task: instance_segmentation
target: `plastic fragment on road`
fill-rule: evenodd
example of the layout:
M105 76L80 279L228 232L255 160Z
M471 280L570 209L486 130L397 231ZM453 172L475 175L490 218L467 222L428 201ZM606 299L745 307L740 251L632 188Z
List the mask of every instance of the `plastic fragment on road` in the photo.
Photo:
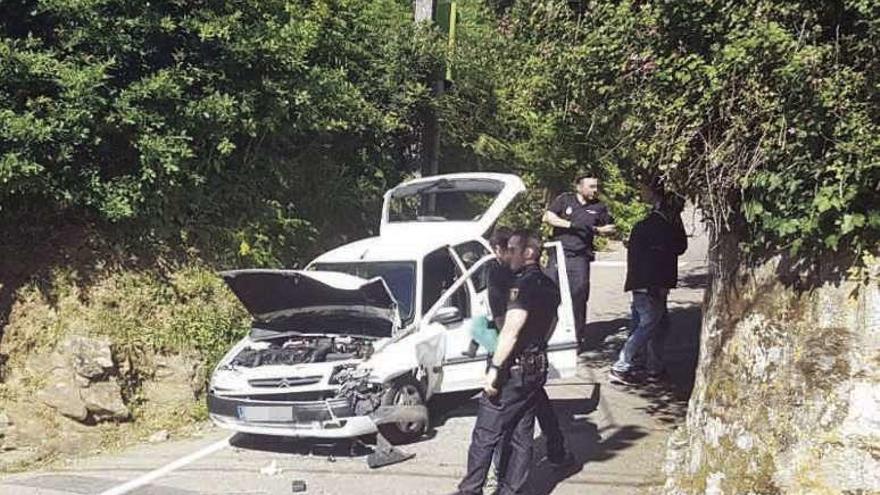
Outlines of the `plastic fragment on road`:
M277 461L273 459L267 466L260 468L260 474L270 476L275 476L280 474L284 471L277 466Z
M415 453L407 453L392 446L388 440L380 433L377 436L377 445L373 452L367 456L367 463L369 467L373 469L405 461L415 457Z

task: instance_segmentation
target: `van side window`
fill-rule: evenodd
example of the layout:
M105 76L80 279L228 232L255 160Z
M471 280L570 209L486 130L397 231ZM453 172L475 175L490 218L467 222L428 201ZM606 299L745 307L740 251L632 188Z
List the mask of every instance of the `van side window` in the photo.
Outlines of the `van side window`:
M455 251L468 269L480 259L489 254L488 250L482 243L475 241L470 241L465 243L455 246ZM486 289L488 282L488 270L489 264L483 264L472 276L472 281L476 292L480 292Z
M461 273L446 248L442 248L433 252L426 256L423 266L423 283L422 306L424 312L430 309L447 289L460 277ZM454 294L447 299L445 305L458 308L464 318L470 317L470 305L466 285L462 285Z

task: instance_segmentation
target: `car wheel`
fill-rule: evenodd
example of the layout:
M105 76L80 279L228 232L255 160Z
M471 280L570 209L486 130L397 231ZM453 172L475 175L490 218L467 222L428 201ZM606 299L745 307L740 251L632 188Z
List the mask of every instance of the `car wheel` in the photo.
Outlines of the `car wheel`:
M383 396L381 405L425 405L425 396L421 384L410 375L393 382ZM378 425L379 432L391 443L396 445L410 443L420 438L424 433L427 425L422 422L403 422Z

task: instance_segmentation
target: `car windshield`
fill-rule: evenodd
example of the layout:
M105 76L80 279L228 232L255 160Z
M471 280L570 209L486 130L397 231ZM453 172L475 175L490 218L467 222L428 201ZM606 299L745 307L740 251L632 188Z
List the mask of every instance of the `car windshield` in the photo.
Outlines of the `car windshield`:
M465 221L478 221L504 187L499 181L480 179L459 179L455 180L441 179L433 182L414 184L397 188L393 191L389 205L389 221L398 222Z
M367 279L381 277L386 283L397 303L401 321L404 326L410 322L413 316L413 304L415 293L415 262L355 262L353 263L317 263L311 267L316 270L341 272Z

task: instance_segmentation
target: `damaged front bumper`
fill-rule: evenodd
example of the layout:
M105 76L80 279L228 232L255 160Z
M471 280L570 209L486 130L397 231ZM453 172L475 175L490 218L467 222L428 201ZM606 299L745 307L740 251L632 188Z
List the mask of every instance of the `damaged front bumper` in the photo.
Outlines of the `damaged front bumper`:
M211 391L207 399L210 418L219 427L245 433L283 436L337 439L348 438L377 433L379 425L400 422L418 422L427 424L429 419L428 409L423 405L384 405L376 407L367 415L355 413L348 398L341 397L317 401L270 401L218 396Z
M246 433L296 437L334 438L347 438L377 433L377 423L369 416L355 414L348 399L344 398L334 398L317 401L272 401L220 396L209 392L207 399L209 415L216 425L223 428Z

